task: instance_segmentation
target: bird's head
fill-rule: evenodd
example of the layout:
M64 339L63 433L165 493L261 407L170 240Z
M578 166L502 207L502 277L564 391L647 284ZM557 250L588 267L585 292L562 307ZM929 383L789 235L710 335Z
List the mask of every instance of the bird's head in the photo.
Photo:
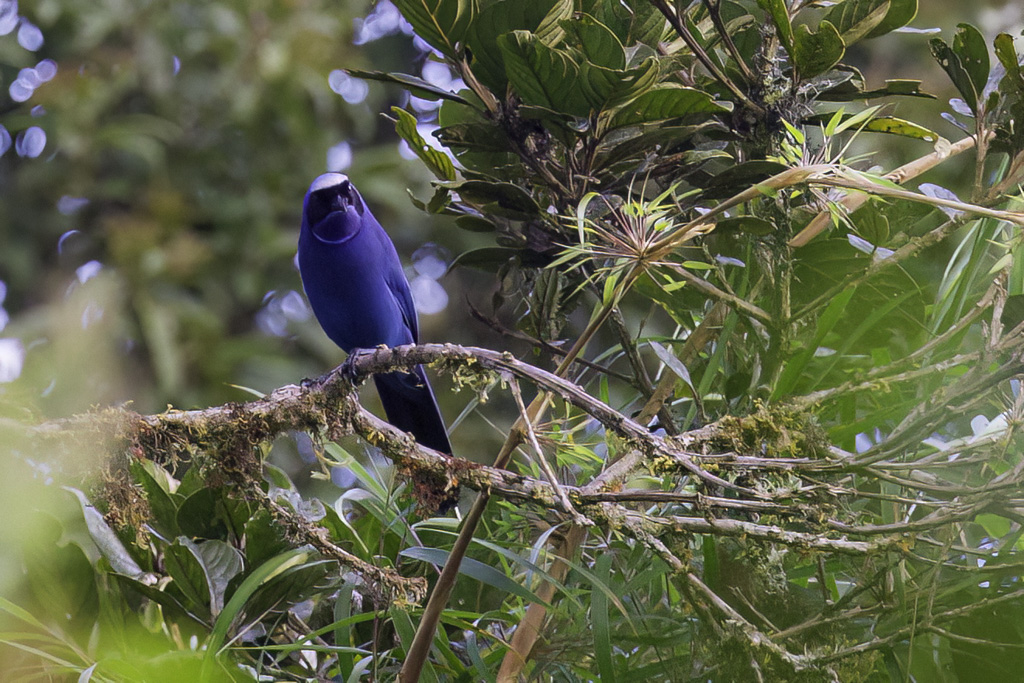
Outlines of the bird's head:
M338 243L346 241L356 235L362 227L364 214L366 210L361 197L353 185L345 175L338 173L326 173L316 178L311 185L305 197L303 216L303 227L312 231L313 235L323 242Z

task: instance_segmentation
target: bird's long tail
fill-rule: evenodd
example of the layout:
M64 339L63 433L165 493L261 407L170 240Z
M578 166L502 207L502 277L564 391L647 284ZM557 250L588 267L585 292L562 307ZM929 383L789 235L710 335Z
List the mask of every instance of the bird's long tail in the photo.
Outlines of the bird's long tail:
M422 366L417 366L410 372L399 372L374 375L374 381L389 422L399 429L411 433L420 444L449 455L452 451L446 428L435 398Z

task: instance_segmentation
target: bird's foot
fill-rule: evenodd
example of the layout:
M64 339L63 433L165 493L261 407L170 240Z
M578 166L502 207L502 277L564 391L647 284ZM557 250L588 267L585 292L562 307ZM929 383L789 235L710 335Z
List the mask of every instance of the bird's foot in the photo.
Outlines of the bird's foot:
M346 359L339 367L337 371L341 376L353 384L358 384L365 379L365 374L360 371L357 365L357 362L360 355L369 351L357 348L352 350L348 355Z

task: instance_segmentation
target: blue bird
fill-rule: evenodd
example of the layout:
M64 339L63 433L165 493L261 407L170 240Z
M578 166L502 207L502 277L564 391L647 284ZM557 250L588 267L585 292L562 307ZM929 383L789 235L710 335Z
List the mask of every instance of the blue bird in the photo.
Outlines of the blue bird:
M383 344L390 347L418 342L417 316L409 286L393 243L347 177L338 173L326 173L314 180L305 196L298 252L299 268L305 292L317 319L329 338L348 353L357 348L370 349ZM420 444L449 455L452 451L443 419L422 366L417 366L410 372L397 372L374 375L374 381L389 422L400 429L412 434Z

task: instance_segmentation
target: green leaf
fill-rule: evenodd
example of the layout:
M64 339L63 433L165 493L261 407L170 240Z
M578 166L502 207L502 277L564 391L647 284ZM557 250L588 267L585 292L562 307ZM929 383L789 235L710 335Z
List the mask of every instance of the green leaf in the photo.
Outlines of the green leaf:
M696 390L686 366L673 354L671 350L659 343L654 341L650 341L649 345L661 361L688 386L695 397L696 395Z
M947 74L962 97L976 115L978 104L978 92L975 88L970 74L962 62L959 55L947 44L941 38L934 38L928 43L933 57Z
M884 35L909 24L916 16L918 9L918 0L891 0L886 14L882 21L864 37L869 39Z
M224 537L227 532L227 528L218 505L220 498L220 491L208 488L202 488L186 498L181 504L177 511L176 522L183 536L215 539Z
M610 129L631 125L701 115L708 115L729 111L730 108L714 100L710 94L703 91L674 84L665 84L644 93L617 111L609 124Z
M551 8L533 31L534 35L545 44L551 47L555 46L561 41L565 34L564 23L573 16L573 0L556 0Z
M547 46L531 32L516 30L498 39L509 81L524 103L540 106L561 114L576 116L586 116L591 110L579 87L579 68L567 52Z
M763 160L755 160L732 166L714 176L701 195L706 198L726 198L734 195L743 189L761 182L772 176L787 170L787 166L778 162Z
M473 0L395 0L395 4L401 13L412 26L417 35L446 56L453 59L457 58L456 44L463 40L466 27L470 24L476 11L477 3Z
M102 515L90 502L84 493L79 490L69 487L64 487L67 491L71 492L79 501L89 534L114 571L129 577L136 578L144 573L113 530L107 523Z
M775 227L770 221L754 216L742 216L730 217L719 220L716 225L716 231L730 230L735 229L750 234L760 236L764 236L775 232Z
M882 88L867 90L863 88L863 81L859 79L849 79L838 85L823 92L819 99L823 101L841 102L890 96L905 96L935 99L934 95L920 90L921 81L908 79L888 79Z
M990 68L990 61L986 41L978 29L971 24L961 23L957 32L954 36L952 50L959 58L973 85L975 93L980 96L983 92L989 76Z
M816 32L812 32L806 25L798 25L796 29L794 50L792 54L793 61L802 77L809 78L826 72L838 63L845 53L845 44L837 29L828 21L822 19Z
M615 681L615 676L609 610L609 602L605 592L595 590L591 595L591 619L593 630L595 656L601 681ZM606 584L610 583L611 575L611 563L614 556L610 553L600 553L596 559L594 576Z
M975 521L983 527L988 535L993 539L999 539L1009 533L1011 529L1010 521L1006 518L999 515L986 513L976 516Z
M881 246L887 244L890 236L890 228L888 219L877 207L877 203L872 201L854 213L851 218L858 234L872 244Z
M894 117L874 117L864 125L863 130L873 132L885 133L924 140L930 142L938 141L938 134L931 130L910 121Z
M363 79L396 84L402 87L417 97L427 100L434 101L441 99L445 99L465 105L470 105L469 101L456 93L442 89L418 77L401 73L389 73L377 71L368 71L348 68L343 71L354 77Z
M246 562L251 566L257 566L286 549L289 545L284 541L282 530L279 524L273 519L268 510L260 508L252 516L245 525L245 548Z
M787 52L796 61L794 53L795 45L795 38L793 28L790 20L787 6L785 0L757 0L757 5L767 12L772 22L775 26L779 38Z
M191 610L203 614L212 613L211 606L212 591L199 551L194 542L182 535L165 550L164 557L165 569L177 587L189 602Z
M231 579L242 571L243 565L240 553L224 541L216 540L209 540L197 545L199 555L209 587L211 602L211 612L215 615L223 609L226 590Z
M483 217L472 215L465 215L455 219L455 223L460 228L472 232L494 232L497 228L492 222Z
M549 606L534 593L510 578L504 573L490 566L472 558L464 557L459 568L459 573L474 579L484 584L505 592L519 597L528 602L535 602L543 605ZM402 556L426 562L443 567L448 560L449 552L439 548L417 547L410 547L398 553Z
M610 108L624 104L644 93L657 83L660 71L658 62L654 57L649 57L635 67L624 70L613 70L599 66L588 61L581 66L580 85L587 101L594 110Z
M832 9L823 18L835 26L842 38L844 44L848 46L864 38L884 20L891 8L890 0L846 0L830 8Z
M623 46L619 39L614 32L591 15L583 13L571 20L563 21L563 26L576 40L578 46L586 59L594 65L614 70L623 70L626 65L626 58Z
M463 200L477 205L486 206L495 205L501 215L524 220L534 218L541 212L540 208L530 194L514 183L470 180L459 183L444 184L443 186L458 193Z
M168 592L138 580L119 574L113 573L108 576L121 584L141 594L160 606L166 619L189 619L207 629L209 625L206 619L195 611L189 609Z
M330 560L315 560L288 568L264 583L249 597L244 606L244 612L247 618L253 618L273 610L282 611L313 594L320 589L327 589L324 580L327 575L337 569L337 563Z
M499 38L515 30L538 32L542 23L550 16L558 16L564 9L565 2L540 1L526 2L519 0L504 0L486 6L474 20L467 30L465 39L467 48L472 55L472 71L477 78L496 93L503 94L508 81L502 52L498 43ZM545 27L544 31L550 39L552 28Z
M456 177L454 166L450 158L443 152L428 145L417 129L417 120L415 116L396 105L391 111L396 115L395 128L398 134L409 146L413 151L435 176L444 181L453 181Z
M177 505L165 487L170 476L161 468L151 461L139 460L133 460L130 466L133 478L142 488L151 512L150 523L157 532L166 538L174 538L180 534L176 519L177 513ZM157 476L164 480L163 485L155 478Z
M508 139L504 132L494 122L471 122L451 125L440 128L436 134L437 139L448 148L503 154L508 154L511 147Z
M772 400L776 400L789 394L795 387L806 366L825 337L838 323L842 317L847 305L855 292L857 287L851 287L844 290L833 299L819 318L814 337L810 340L806 347L787 362L772 394Z
M453 270L457 267L468 267L492 273L497 272L499 268L514 259L519 259L524 266L531 267L541 267L547 264L549 259L530 250L502 247L483 247L460 254L450 265L449 270Z
M235 591L228 603L218 616L207 642L207 660L209 661L219 653L233 621L240 613L246 602L257 589L288 569L305 563L309 556L309 551L295 549L281 554L264 563L251 572Z
M1018 56L1015 49L1013 37L1005 33L1001 33L994 39L994 48L997 58L1006 70L1006 74L1004 77L1004 82L1008 79L1013 83L1017 92L1024 92L1024 81Z

